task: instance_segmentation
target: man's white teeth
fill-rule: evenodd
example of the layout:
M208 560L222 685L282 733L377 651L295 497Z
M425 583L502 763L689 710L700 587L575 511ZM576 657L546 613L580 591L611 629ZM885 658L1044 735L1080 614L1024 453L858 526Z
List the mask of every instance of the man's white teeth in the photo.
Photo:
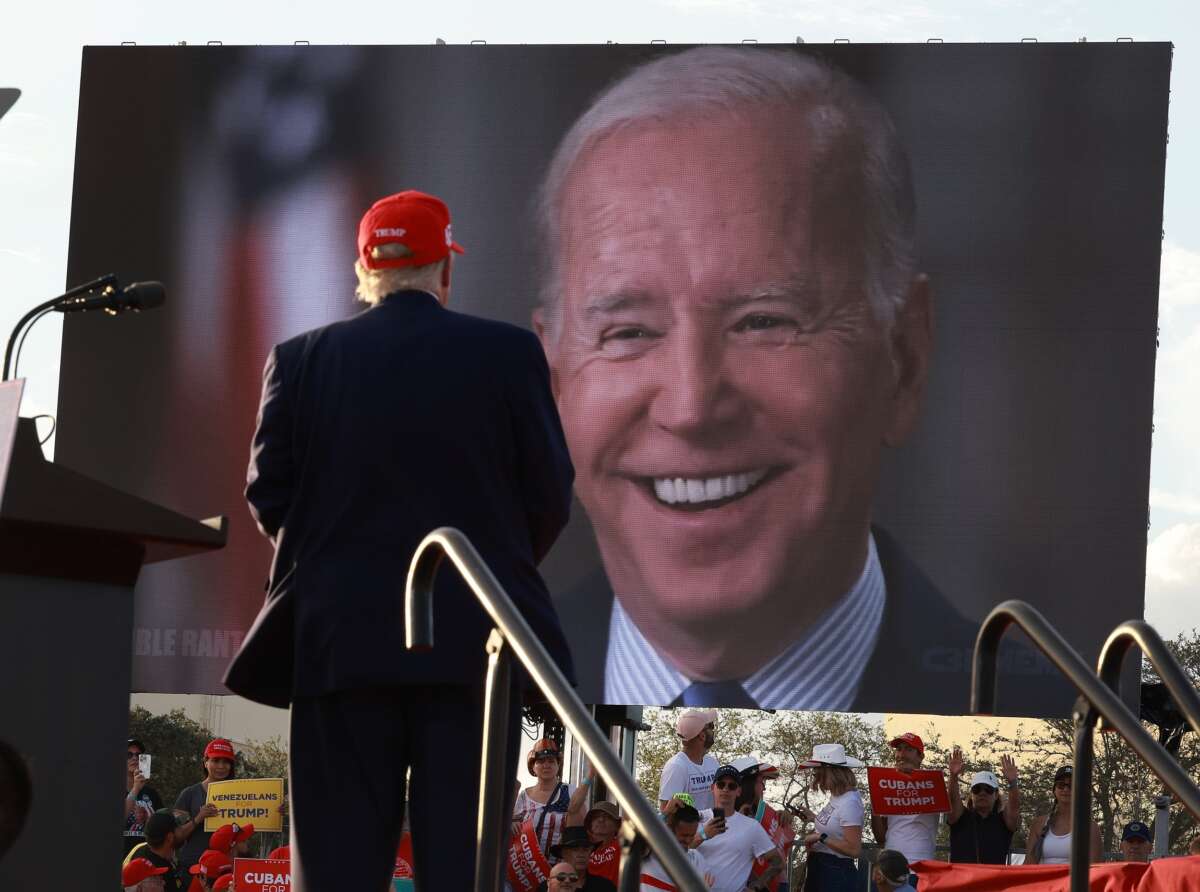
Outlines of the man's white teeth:
M730 498L743 495L760 482L767 474L767 470L757 470L749 472L710 478L654 478L654 490L658 499L669 504L684 503L696 504Z

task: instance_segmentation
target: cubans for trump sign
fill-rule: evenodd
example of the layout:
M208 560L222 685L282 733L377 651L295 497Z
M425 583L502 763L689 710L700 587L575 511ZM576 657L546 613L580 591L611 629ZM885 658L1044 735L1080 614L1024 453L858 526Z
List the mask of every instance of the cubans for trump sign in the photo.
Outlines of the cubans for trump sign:
M234 863L234 892L291 892L290 861L266 859L245 859L237 858Z
M549 863L541 849L532 824L528 821L520 826L520 831L513 835L508 855L507 876L509 883L515 892L534 892L540 884L548 879L550 868Z
M933 770L916 770L906 773L894 769L879 767L868 767L868 776L872 809L877 815L898 815L948 812L949 808L948 795L942 772Z
M236 823L241 825L252 824L256 832L282 830L282 817L281 808L284 796L284 783L282 779L247 779L215 782L209 783L207 803L217 807L217 815L205 819L204 832L211 832L225 825Z

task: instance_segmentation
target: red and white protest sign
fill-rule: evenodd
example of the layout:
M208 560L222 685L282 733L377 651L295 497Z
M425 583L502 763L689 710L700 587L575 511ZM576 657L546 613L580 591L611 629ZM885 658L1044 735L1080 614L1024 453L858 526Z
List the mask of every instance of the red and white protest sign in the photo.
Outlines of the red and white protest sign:
M795 833L791 820L784 818L766 803L761 802L756 817L783 856L786 865L788 858L788 853L795 839ZM752 867L752 876L757 877L766 871L768 863L766 859L756 858ZM779 889L784 878L780 875L768 885L771 890Z
M532 824L528 821L521 825L520 832L513 836L508 856L507 873L508 881L515 892L535 892L539 884L548 879L550 870L549 862L541 850Z
M236 858L234 864L234 892L290 892L291 887L290 872L290 862L286 860L258 859L250 859Z
M398 848L394 870L393 878L413 879L414 875L412 869L412 863L413 859L411 834L406 830L402 835Z
M600 846L590 855L587 871L590 875L595 875L610 880L615 887L618 883L620 859L620 848L618 842L614 839Z
M916 770L906 773L891 768L868 767L868 777L872 810L876 815L898 815L947 812L950 808L948 794L942 772L934 770Z

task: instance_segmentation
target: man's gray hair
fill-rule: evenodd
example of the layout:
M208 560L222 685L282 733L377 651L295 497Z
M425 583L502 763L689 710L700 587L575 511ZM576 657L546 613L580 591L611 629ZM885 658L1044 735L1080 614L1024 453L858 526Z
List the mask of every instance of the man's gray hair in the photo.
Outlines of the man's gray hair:
M364 266L360 260L355 262L355 270L358 280L356 295L363 302L369 305L377 305L386 295L403 290L418 290L436 293L440 283L443 267L448 261L444 259L424 266L388 267L377 269L370 269ZM405 246L398 243L386 243L371 250L375 258L396 258L412 256L412 252Z
M851 159L861 172L862 258L870 303L878 321L888 328L905 299L915 268L915 203L909 161L886 110L853 79L821 61L797 52L754 48L702 47L664 57L640 66L605 91L568 131L555 153L536 199L542 258L540 300L553 336L557 338L560 285L559 257L564 186L581 158L601 139L630 126L676 118L738 114L763 108L777 113L792 109L807 126L809 142L820 162ZM813 182L820 183L820 173L813 171Z

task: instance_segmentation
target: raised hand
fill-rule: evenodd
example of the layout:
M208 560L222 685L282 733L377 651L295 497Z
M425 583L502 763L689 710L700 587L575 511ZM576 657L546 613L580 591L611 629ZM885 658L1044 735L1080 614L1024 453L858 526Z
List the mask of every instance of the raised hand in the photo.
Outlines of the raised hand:
M1015 761L1008 755L1001 756L1001 764L1002 772L1005 778L1010 784L1017 780L1019 773Z
M963 771L965 766L965 762L960 748L955 746L952 751L948 764L948 769L951 777L956 778L960 776Z

